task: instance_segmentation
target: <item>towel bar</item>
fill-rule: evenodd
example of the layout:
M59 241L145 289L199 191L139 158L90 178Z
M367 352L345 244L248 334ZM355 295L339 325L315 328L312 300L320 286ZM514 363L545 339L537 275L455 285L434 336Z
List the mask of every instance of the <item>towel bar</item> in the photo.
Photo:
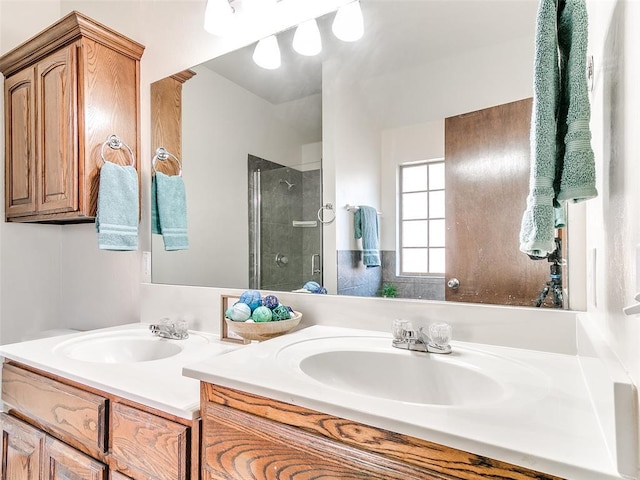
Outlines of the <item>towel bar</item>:
M352 212L354 212L359 209L359 207L354 205L347 204L345 207L347 211ZM382 215L382 213L378 211L377 210L377 215Z
M103 163L106 163L107 161L104 155L105 151L105 146L109 146L113 150L120 150L124 146L129 153L131 158L131 166L135 167L135 157L133 152L131 148L116 135L112 133L102 145L101 150L101 159Z
M179 171L177 175L182 177L182 162L174 155L169 152L163 147L159 147L156 151L154 156L152 160L152 168L154 173L157 172L156 168L156 164L158 160L162 161L166 161L170 158L174 159L178 166Z

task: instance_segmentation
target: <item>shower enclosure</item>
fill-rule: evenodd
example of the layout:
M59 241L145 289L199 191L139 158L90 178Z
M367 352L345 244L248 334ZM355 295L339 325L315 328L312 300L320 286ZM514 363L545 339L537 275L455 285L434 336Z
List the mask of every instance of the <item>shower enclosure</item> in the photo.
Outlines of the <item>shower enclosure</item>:
M319 168L307 170L284 166L249 154L248 162L249 224L249 288L282 291L289 291L299 289L308 281L315 281L322 285L322 224L318 221L317 213L322 203L321 172Z

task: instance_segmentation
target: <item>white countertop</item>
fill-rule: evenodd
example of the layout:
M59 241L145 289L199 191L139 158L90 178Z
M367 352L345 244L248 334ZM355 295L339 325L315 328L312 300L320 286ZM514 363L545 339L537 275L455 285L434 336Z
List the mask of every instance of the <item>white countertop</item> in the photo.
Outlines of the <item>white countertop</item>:
M181 418L190 419L197 418L199 411L199 381L185 377L181 373L184 365L203 361L213 356L235 349L236 345L220 342L218 335L190 331L190 338L185 340L171 340L157 339L161 342L174 343L183 348L178 354L163 359L138 362L112 363L85 361L74 359L61 353L59 346L90 335L129 332L139 334L149 329L147 324L136 323L127 325L0 346L0 356L16 361L40 370L48 372L171 414Z
M352 337L355 346L359 337L387 338L390 345L391 336L380 332L320 326L314 326L236 351L188 365L183 369L184 375L200 380L240 390L426 440L565 478L586 480L619 479L602 434L578 361L575 356L497 346L452 342L454 350L467 351L502 359L529 369L540 381L519 384L517 393L495 402L466 406L431 405L378 398L331 387L314 379L283 361L281 353L285 347L309 340L337 337Z

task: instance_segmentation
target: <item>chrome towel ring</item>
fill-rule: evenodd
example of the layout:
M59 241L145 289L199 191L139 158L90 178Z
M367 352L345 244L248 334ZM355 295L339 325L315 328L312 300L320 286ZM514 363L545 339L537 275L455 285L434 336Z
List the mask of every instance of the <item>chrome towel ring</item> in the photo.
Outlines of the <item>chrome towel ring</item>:
M135 167L135 157L133 152L131 148L116 135L112 133L102 145L100 154L103 164L107 162L105 155L105 147L107 146L113 150L120 150L124 146L128 152L131 158L131 166Z
M323 224L328 224L332 223L335 219L336 218L334 208L332 203L324 203L326 204L322 205L318 211L317 216L319 221ZM326 210L332 212L333 214L332 218L327 220L324 219L324 211Z
M157 160L162 161L167 161L170 157L177 163L179 171L177 175L182 177L182 162L174 155L169 152L163 147L159 147L156 151L154 156L152 160L152 168L154 173L157 173L156 166Z

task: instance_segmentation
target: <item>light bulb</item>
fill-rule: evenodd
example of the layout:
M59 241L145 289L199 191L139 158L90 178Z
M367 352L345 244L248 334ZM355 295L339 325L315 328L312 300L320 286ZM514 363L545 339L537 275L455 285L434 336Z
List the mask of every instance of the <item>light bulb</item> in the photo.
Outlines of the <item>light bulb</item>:
M364 35L364 25L362 13L359 1L355 1L340 8L337 12L332 25L332 30L335 36L341 40L348 42L358 41Z
M272 35L259 41L256 46L252 58L257 65L263 68L272 70L280 67L281 63L281 55L276 36Z
M319 54L322 49L322 44L320 34L317 23L315 19L311 19L302 23L297 28L293 40L293 47L295 51L302 55L309 56L313 56Z
M204 27L207 32L219 36L224 36L231 32L235 20L234 15L234 10L230 5L228 0L208 0L206 5Z

